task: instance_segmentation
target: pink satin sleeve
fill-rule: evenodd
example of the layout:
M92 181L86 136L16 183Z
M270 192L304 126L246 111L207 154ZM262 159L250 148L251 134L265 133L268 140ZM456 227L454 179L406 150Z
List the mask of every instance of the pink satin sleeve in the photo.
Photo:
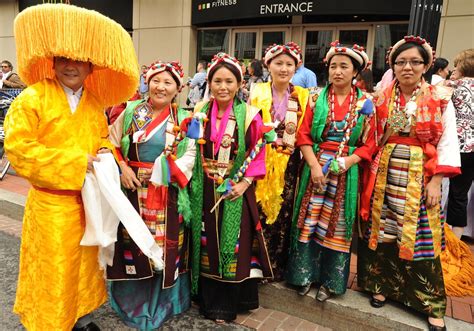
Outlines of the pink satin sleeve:
M259 152L249 165L245 173L245 177L254 177L254 179L259 179L264 177L266 172L265 163L265 148L261 148ZM262 130L263 122L260 114L257 114L252 121L248 129L248 133L250 134L251 145L251 149L254 149L258 141L262 136Z

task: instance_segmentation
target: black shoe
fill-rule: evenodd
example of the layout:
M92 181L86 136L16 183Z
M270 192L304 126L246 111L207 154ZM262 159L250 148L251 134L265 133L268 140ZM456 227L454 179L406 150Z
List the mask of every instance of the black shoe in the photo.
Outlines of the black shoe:
M374 297L372 297L370 301L371 306L375 308L382 308L385 304L386 299L382 301L382 300L377 299Z
M323 286L321 286L318 291L317 295L316 296L316 300L321 301L319 302L323 302L325 301L331 297L331 295L330 290Z
M78 328L76 327L73 328L72 331L100 331L100 328L94 323L92 322L83 327Z
M436 326L432 324L428 321L429 329L429 331L447 331L447 330L446 326L440 327L442 326Z
M297 293L301 296L305 296L310 291L312 283L310 283L308 284L300 287L300 288Z

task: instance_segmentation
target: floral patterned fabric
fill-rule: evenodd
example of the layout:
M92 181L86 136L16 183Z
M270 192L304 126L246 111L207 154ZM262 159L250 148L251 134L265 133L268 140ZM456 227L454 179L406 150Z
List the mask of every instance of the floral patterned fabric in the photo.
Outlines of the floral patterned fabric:
M467 153L474 152L474 107L473 109L474 101L474 78L462 78L462 79L451 82L447 84L455 89L452 97L452 101L456 110L456 122L459 144L461 153Z
M350 271L350 253L344 253L329 249L320 245L316 241L312 240L308 243L297 242L297 247L291 257L291 261L288 265L287 283L299 286L304 286L310 283L314 283L325 286L332 293L338 295L345 293Z
M397 301L428 316L435 318L441 318L445 315L446 307L446 297L441 264L440 257L431 260L411 261L403 260L398 257L399 251L396 243L385 243L379 244L376 251L369 249L366 240L360 240L358 247L358 286L369 292L383 295L387 298Z

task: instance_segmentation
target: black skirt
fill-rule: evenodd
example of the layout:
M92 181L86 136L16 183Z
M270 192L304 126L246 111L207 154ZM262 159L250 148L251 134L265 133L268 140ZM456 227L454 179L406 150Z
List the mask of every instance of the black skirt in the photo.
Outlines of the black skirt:
M254 278L243 281L238 283L224 282L201 276L199 280L199 297L200 313L208 319L231 321L236 319L238 313L258 308L259 304L258 299L258 280Z

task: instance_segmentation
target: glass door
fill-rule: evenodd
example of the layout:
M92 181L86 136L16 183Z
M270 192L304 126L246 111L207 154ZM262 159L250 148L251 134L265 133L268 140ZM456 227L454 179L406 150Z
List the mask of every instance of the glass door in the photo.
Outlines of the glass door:
M284 28L270 29L235 29L232 34L233 38L231 44L231 54L241 60L246 64L255 58L261 60L267 47L274 44L281 44L285 43L289 33L289 28Z
M340 29L338 32L338 38L337 38L341 44L346 45L353 46L351 45L358 44L359 46L363 46L366 50L367 49L368 41L369 29L367 28L358 28L356 29Z
M335 29L329 28L325 30L316 30L306 31L304 47L304 66L316 73L318 84L320 86L325 86L328 79L326 65L324 61L325 56L330 47L330 43L334 40Z
M286 31L276 30L274 31L262 31L261 34L261 44L260 59L263 59L265 51L268 47L274 44L284 44L286 41L286 35L287 35Z
M251 31L235 31L234 33L233 52L233 56L240 60L243 60L243 62L247 62L255 58L256 54L257 38L257 32Z
M373 25L363 25L359 26L354 26L340 27L337 32L338 38L341 44L352 46L352 45L357 44L364 47L369 59L373 59L372 58L374 51L374 30Z

